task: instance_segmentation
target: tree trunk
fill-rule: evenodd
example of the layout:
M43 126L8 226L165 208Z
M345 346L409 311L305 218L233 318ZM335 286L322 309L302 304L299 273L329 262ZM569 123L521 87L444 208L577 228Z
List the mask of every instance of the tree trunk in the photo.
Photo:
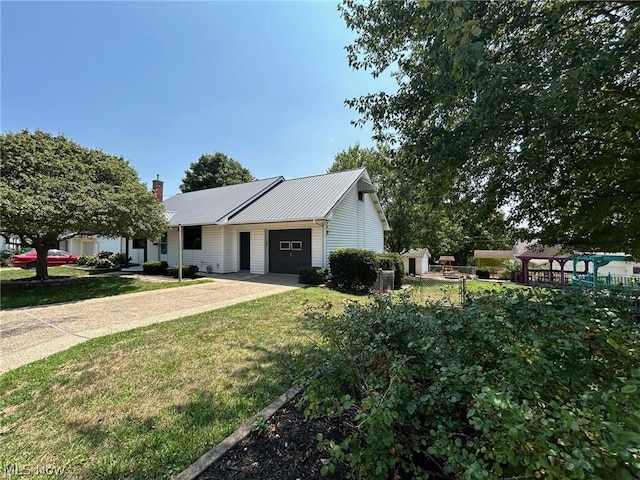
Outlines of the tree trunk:
M39 242L34 245L37 253L36 268L36 273L35 277L40 280L46 280L48 277L48 272L47 259L49 246L49 242Z

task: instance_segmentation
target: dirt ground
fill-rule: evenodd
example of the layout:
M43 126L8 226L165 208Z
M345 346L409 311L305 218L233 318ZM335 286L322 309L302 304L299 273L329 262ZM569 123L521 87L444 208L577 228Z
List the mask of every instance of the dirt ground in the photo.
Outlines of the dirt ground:
M298 399L294 398L277 411L263 427L239 443L199 476L197 480L306 480L324 478L331 480L346 478L347 471L344 466L339 466L334 473L325 477L321 476L320 470L329 457L328 453L318 449L317 434L322 433L325 438L339 442L346 437L345 424L338 419L321 418L313 420L307 419L295 406Z

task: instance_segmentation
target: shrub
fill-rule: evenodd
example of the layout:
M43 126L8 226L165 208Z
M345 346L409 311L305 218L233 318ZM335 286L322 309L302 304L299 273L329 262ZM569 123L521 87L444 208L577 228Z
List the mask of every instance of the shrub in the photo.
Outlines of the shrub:
M504 272L501 274L501 278L507 280L514 281L516 274L522 271L522 265L521 261L517 260L508 263L506 267Z
M123 253L113 253L108 257L111 262L115 265L123 265L128 263L126 255Z
M102 269L111 269L115 267L113 263L107 258L97 258L92 266Z
M166 261L151 261L143 263L143 271L145 274L156 275L162 275L167 273L168 265Z
M378 268L385 270L394 270L394 289L399 289L401 288L404 276L404 262L402 256L397 253L385 253L377 255L378 264Z
M332 278L338 288L342 288L354 291L370 291L377 279L377 267L376 254L371 251L359 249L339 249L330 253L329 260Z
M96 266L98 262L98 259L96 255L81 254L78 259L78 265L89 266Z
M434 304L419 306L411 302L408 294L395 301L390 297L377 297L372 304L347 304L343 314L320 308L309 313L310 326L319 330L324 340L323 360L310 366L304 406L306 415L343 416L351 431L339 445L318 436L321 445L327 449L333 462L349 463L354 478L382 479L395 478L538 478L563 479L596 478L640 478L640 394L640 372L638 307L617 293L576 290L503 290L472 297L463 309ZM331 463L322 468L331 471Z
M183 265L182 268L182 277L185 278L195 278L197 271L198 273L199 267L196 265ZM178 276L179 268L178 270L177 268L173 270L173 276L176 278L180 277Z
M114 254L114 252L106 251L102 251L94 255L99 259L109 259L110 256Z
M327 275L327 270L322 267L300 267L298 274L298 282L303 284L314 285L318 285L322 284L325 280Z
M0 265L4 266L8 266L9 262L9 259L12 257L13 253L11 250L4 250L0 251Z
M489 279L490 277L490 271L485 269L477 269L476 272L477 277L480 279Z

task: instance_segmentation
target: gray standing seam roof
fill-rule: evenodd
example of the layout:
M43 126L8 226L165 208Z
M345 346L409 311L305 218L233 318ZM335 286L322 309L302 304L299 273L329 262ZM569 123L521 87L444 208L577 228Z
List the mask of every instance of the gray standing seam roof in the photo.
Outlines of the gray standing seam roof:
M232 214L284 180L283 177L274 177L247 183L178 194L163 201L170 226L187 225L201 225L225 223L228 216Z
M228 223L233 224L267 223L272 222L288 222L300 220L321 219L326 218L352 185L360 179L365 169L362 168L343 172L286 180L272 189L237 213L231 216Z

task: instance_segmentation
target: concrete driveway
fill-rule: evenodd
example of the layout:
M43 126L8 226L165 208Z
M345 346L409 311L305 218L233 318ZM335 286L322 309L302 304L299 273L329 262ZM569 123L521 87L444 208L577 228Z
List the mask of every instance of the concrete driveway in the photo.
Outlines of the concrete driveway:
M297 275L266 275L232 274L213 277L215 281L209 283L67 303L49 306L6 310L0 312L0 374L43 358L89 339L203 312L297 288Z

